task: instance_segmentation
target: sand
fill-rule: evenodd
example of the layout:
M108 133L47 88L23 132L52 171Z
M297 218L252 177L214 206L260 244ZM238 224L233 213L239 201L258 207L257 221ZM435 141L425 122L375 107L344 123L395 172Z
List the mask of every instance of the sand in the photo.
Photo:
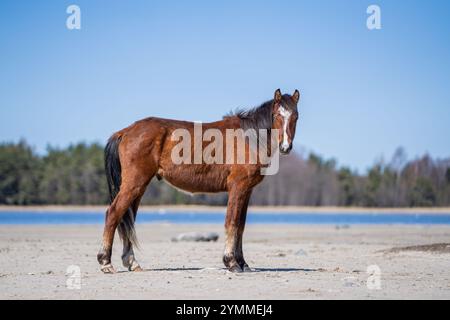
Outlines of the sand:
M96 261L96 254L99 248L102 226L0 226L0 299L408 299L450 299L450 254L447 245L450 241L450 226L352 226L338 229L334 226L250 225L246 231L244 247L247 261L256 271L251 273L233 274L224 270L221 261L223 246L223 231L221 225L188 225L148 224L137 226L142 249L136 255L145 271L138 273L125 272L120 263L120 244L117 238L113 256L113 263L119 272L113 275L102 275ZM203 243L170 242L171 238L179 233L193 231L211 231L220 233L219 242ZM380 271L379 277L367 274L368 266L372 273ZM74 270L80 270L80 278L74 273L66 275ZM75 264L75 269L67 268ZM82 282L78 288L78 278Z

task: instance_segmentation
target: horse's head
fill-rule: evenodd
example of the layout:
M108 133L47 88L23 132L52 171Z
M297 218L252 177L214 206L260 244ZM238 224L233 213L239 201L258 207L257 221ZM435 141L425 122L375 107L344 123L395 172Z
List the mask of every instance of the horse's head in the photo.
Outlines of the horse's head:
M300 93L296 89L292 96L288 94L282 94L279 88L275 93L272 112L273 116L273 120L272 129L278 129L280 145L279 144L281 154L288 154L292 149L292 143L294 139L298 117L297 105L300 98Z

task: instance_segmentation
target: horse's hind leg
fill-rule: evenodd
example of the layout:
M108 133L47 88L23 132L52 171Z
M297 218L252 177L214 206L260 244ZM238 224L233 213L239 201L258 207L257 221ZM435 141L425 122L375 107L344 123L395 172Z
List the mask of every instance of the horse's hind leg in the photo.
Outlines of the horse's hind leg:
M123 243L123 249L122 258L123 266L127 268L130 271L136 271L134 272L143 271L136 259L135 256L132 243L123 233L125 232L119 227L119 233L122 239ZM136 219L137 214L142 195L134 201L131 207L134 215L134 222Z
M122 183L121 189L107 211L106 215L102 247L97 256L97 259L101 266L101 270L105 273L116 273L111 263L111 259L112 249L115 231L125 213L126 213L135 200L142 195L145 190L146 184L133 185L125 183Z

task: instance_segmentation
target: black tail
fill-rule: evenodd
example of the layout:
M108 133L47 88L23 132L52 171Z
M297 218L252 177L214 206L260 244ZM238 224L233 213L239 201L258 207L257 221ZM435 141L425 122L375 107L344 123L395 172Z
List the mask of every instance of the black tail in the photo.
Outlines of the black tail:
M110 197L110 203L112 203L120 190L121 180L121 167L118 147L121 141L121 137L116 136L112 136L109 140L105 148L105 167ZM118 227L119 234L124 243L128 241L137 247L138 245L134 224L135 222L135 214L131 206L123 216Z

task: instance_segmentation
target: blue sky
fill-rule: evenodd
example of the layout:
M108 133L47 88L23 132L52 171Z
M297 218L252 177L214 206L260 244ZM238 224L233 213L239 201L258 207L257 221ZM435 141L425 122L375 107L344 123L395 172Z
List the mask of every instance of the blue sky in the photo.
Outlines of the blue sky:
M296 148L314 151L326 157L335 157L339 163L363 171L382 155L388 160L399 145L405 148L410 159L427 152L436 157L450 157L450 1L367 1L363 0L277 1L136 1L93 0L53 1L25 1L1 0L0 5L0 141L16 141L23 137L41 153L50 144L63 147L72 142L85 141L104 142L111 133L141 118L152 116L200 121L215 121L231 109L253 106L271 98L276 87L291 93L298 87L302 94ZM366 9L371 4L379 4L382 15L382 30L369 31L366 27ZM66 29L66 7L75 3L81 7L81 30Z

